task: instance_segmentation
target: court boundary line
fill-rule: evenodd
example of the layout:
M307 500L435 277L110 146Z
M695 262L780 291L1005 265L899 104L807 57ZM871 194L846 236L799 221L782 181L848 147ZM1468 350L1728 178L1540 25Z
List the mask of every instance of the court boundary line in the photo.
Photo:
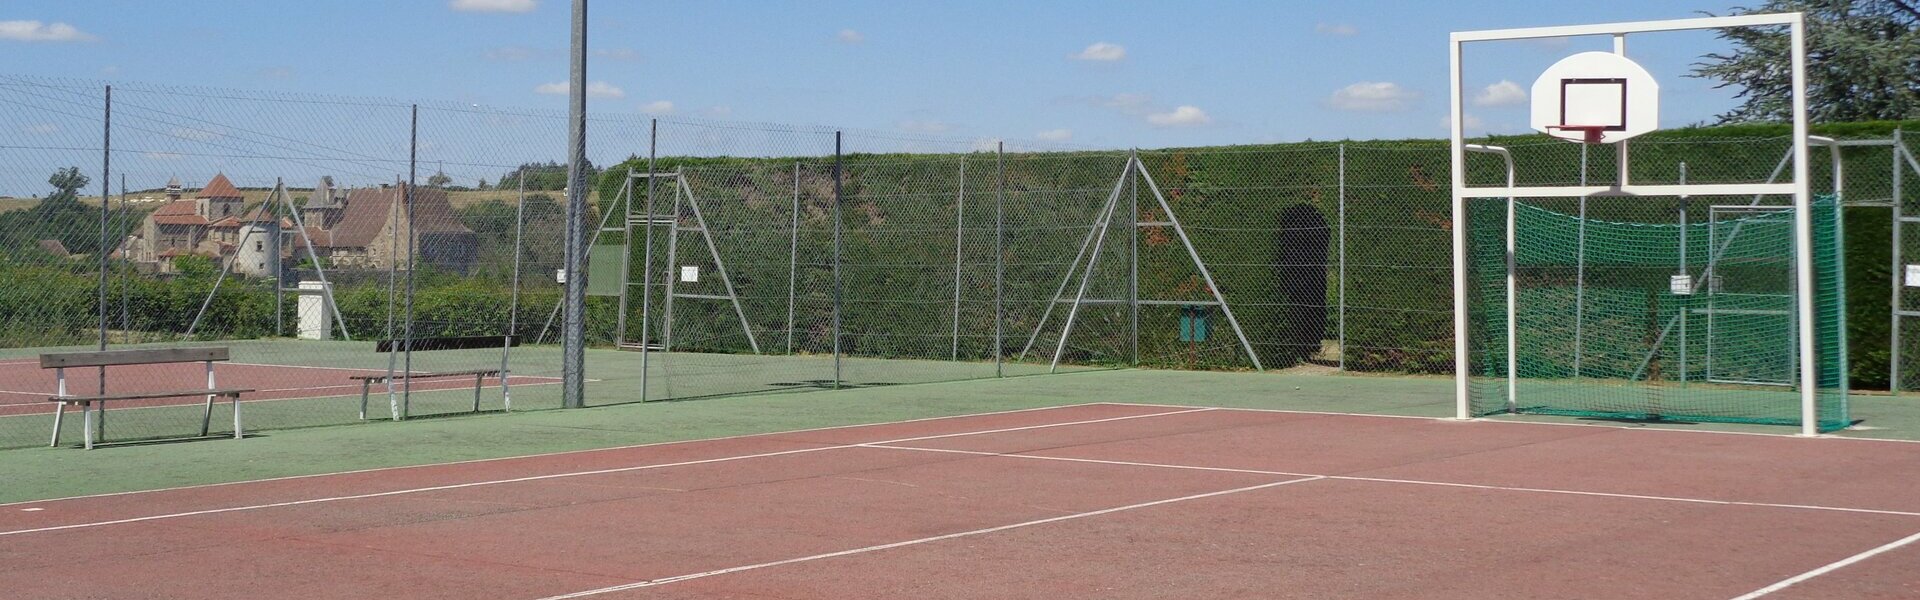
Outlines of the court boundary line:
M1163 499L977 529L850 549L655 579L544 597L539 600L567 600L663 585L741 572L874 552L1060 522L1087 518L1176 503L1267 489L1325 479L1321 477L1301 477L1292 479Z
M1597 497L1727 506L1740 506L1910 517L1920 517L1920 511L1906 511L1837 506L1761 502L1677 496L1669 496L1548 488L1541 488L1427 480L1313 473L1128 461L1028 454L890 445L886 443L870 443L865 446L874 448L997 457L1202 471L1324 478L1329 480L1460 488L1501 491Z
M1763 597L1846 567L1901 548L1920 540L1920 531L1913 534L1802 573L1740 596L1733 598L1733 600L1751 600Z
M1647 431L1747 436L1770 438L1819 440L1847 440L1869 442L1920 444L1920 440L1847 436L1831 434L1808 436L1791 433L1774 433L1701 429L1687 429L1658 425L1634 426L1486 418L1478 417L1463 420L1451 417L1446 417L1284 409L1237 407L1215 407L1221 410L1336 416L1371 417L1424 420L1451 423L1477 423L1514 424L1594 428L1625 431ZM1107 404L1159 408L1173 408L1197 406L1143 402L1103 402Z
M499 457L468 459L444 462L392 466L234 481L176 486L143 490L134 490L0 503L0 508L26 505L108 497L274 482L321 477L373 473L395 470L471 464L500 461L541 458L593 452L607 452L679 444L728 440L887 425L913 423L980 416L988 416L1103 405L1105 403L1085 403L1037 407L980 413L927 417L885 422L828 426L707 438L653 442L598 448L591 448Z
M23 529L0 531L0 537L152 521L206 515L394 496L477 487L639 471L744 460L860 447L859 443L824 445L780 451L728 456L696 460L533 475L503 479L485 480L374 492L205 509ZM882 441L881 443L897 443L1098 423L1211 411L1211 408L1178 411L1034 425L913 437Z

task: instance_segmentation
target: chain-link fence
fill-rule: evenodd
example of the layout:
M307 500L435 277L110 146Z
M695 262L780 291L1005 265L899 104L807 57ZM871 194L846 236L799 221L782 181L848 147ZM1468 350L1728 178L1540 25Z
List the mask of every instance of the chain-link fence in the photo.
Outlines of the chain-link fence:
M235 357L214 370L221 386L254 388L245 398L250 428L267 429L559 407L561 279L588 277L588 404L970 379L1114 367L1305 370L1447 375L1453 363L1448 149L1441 141L1314 143L1140 151L1074 150L943 137L613 114L589 115L588 272L565 274L564 112L147 85L103 86L94 82L2 77L0 93L0 267L10 284L0 290L0 447L47 442L55 374L38 367L37 354L69 350L225 346ZM1908 390L1920 385L1920 351L1897 355L1887 339L1920 340L1920 318L1887 318L1897 309L1920 313L1920 298L1896 276L1920 257L1913 169L1891 143L1841 146L1849 244L1877 250L1874 260L1848 263L1856 387L1873 387L1895 369ZM1693 134L1643 138L1631 147L1636 182L1766 181L1785 177L1786 138L1710 139ZM1609 183L1619 176L1613 150L1525 138L1483 140L1511 148L1521 184ZM107 440L130 440L186 431L206 416L199 397L130 402L109 411ZM70 393L132 392L204 384L194 365L155 365L66 372ZM1475 184L1505 177L1496 160L1469 162ZM1832 168L1816 155L1816 189L1831 189ZM1905 259L1887 256L1898 231Z

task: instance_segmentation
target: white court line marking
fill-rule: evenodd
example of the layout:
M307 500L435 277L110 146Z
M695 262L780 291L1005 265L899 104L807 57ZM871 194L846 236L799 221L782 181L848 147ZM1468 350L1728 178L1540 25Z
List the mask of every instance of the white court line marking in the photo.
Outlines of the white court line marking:
M875 442L862 445L873 448L1068 462L1205 471L1304 477L1317 477L1333 480L1432 486L1519 492L1585 496L1731 506L1741 506L1919 517L1920 512L1812 505L1773 503L1573 490L1461 483L1406 479L1386 478L1199 466L1037 455L891 445L891 442Z
M1916 444L1919 440L1846 436L1829 433L1815 436L1803 436L1796 433L1774 433L1701 429L1687 429L1655 425L1632 426L1484 418L1484 417L1462 420L1451 417L1429 417L1425 416L1280 409L1220 407L1220 410L1254 412L1406 419L1456 423L1480 422L1482 423L1596 428L1615 430L1730 435L1788 439L1824 439ZM1098 404L1155 408L1171 408L1190 407L1195 405L1124 402L1103 402Z
M861 447L863 444L854 443L669 463L548 474L358 494L209 509L35 528L5 531L0 531L0 537L25 534L87 528L214 514L393 496L513 483L630 472L781 456ZM881 444L898 443L1099 423L1210 411L1211 409L1199 409L997 429L923 436L876 442Z
M1887 552L1895 550L1920 540L1920 532L1817 568L1737 597L1732 600L1751 600L1763 597L1795 585Z
M0 507L62 502L66 501L240 485L410 469L549 457L588 453L611 452L653 447L784 435L955 419L1099 406L1107 403L1081 403L990 412L910 419L886 422L831 426L688 440L643 443L609 447L584 449L413 465L406 465L235 481L105 493L0 503Z
M746 571L874 552L959 538L975 536L1064 521L1087 518L1150 507L1272 488L1323 479L1319 477L1303 477L1275 482L1133 504L942 535L754 564L637 582L547 597L540 600L564 600L656 586Z

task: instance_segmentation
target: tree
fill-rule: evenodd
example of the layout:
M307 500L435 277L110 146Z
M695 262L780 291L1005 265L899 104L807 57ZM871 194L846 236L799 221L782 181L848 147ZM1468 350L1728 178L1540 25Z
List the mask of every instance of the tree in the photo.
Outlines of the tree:
M1803 11L1807 22L1807 94L1809 119L1820 122L1920 119L1920 0L1767 0L1756 8L1735 8L1736 15ZM1719 36L1735 46L1729 53L1710 53L1694 65L1692 76L1719 80L1719 87L1738 87L1742 105L1717 117L1721 124L1792 119L1790 34L1784 26L1725 29Z
M445 187L453 181L452 177L442 172L437 172L429 177L426 184L431 187Z
M78 190L85 187L90 181L88 177L80 172L77 167L68 167L63 169L56 170L48 179L48 183L55 188L55 192L48 196L48 201L64 200L71 201L77 200Z

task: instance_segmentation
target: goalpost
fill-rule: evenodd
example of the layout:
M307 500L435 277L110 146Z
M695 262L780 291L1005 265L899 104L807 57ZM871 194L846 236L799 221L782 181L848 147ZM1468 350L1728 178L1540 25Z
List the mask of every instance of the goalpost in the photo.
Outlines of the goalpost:
M1532 412L1642 418L1794 423L1805 436L1845 426L1844 332L1834 308L1844 304L1838 289L1839 200L1822 198L1817 208L1810 186L1810 140L1807 119L1805 25L1800 13L1455 32L1450 39L1450 129L1457 419L1501 412ZM1792 89L1791 177L1788 181L1687 183L1683 174L1678 181L1632 182L1628 138L1658 129L1658 83L1625 55L1629 34L1738 27L1783 27L1790 33ZM1711 229L1725 240L1702 236L1717 222L1689 223L1685 216L1690 197L1697 207L1714 207L1716 197L1791 198L1778 212L1791 212L1790 227L1747 225L1754 231L1779 231L1772 264L1782 265L1779 281L1760 286L1787 298L1784 306L1741 316L1768 334L1746 343L1785 346L1784 376L1770 388L1688 379L1687 341L1678 342L1679 380L1663 380L1658 368L1605 365L1580 366L1582 352L1595 343L1624 356L1628 345L1645 344L1649 363L1670 343L1658 323L1714 314L1713 295L1721 292L1716 252L1707 250L1705 270L1689 270L1688 244L1732 243L1735 229ZM1547 70L1533 88L1532 126L1553 137L1614 150L1618 171L1611 184L1537 185L1517 180L1506 149L1465 143L1463 47L1471 43L1610 35L1614 52L1575 53ZM1519 345L1521 336L1559 345L1553 332L1521 330L1517 306L1531 304L1533 326L1540 327L1571 288L1567 307L1587 334L1574 333L1573 366L1569 373L1555 355ZM1588 216L1589 200L1615 202L1671 200L1679 209L1679 223L1608 222ZM1508 164L1505 185L1469 185L1467 153L1498 153ZM1653 284L1654 259L1622 258L1649 244L1678 250L1677 271ZM1559 232L1578 232L1578 258L1541 257ZM1798 406L1787 414L1758 414L1760 404L1792 398ZM1608 319L1585 319L1588 304L1610 302ZM1591 263L1607 273L1609 289L1593 289ZM1589 246L1589 235L1612 236L1615 252ZM1495 211L1473 209L1504 200L1505 227L1496 226ZM1699 410L1688 401L1708 394L1717 403L1711 410ZM1557 270L1573 272L1578 287L1566 288ZM1581 209L1557 213L1552 207L1574 201ZM1502 305L1505 314L1474 310L1483 305ZM1773 217L1732 216L1729 225L1742 217L1772 223ZM1694 294L1706 296L1706 310L1695 307ZM1483 277L1475 288L1474 273L1496 273L1505 277ZM1481 213L1482 227L1474 229L1474 213ZM1478 343L1502 337L1505 344Z

